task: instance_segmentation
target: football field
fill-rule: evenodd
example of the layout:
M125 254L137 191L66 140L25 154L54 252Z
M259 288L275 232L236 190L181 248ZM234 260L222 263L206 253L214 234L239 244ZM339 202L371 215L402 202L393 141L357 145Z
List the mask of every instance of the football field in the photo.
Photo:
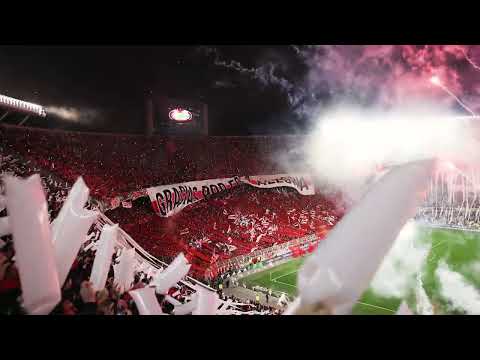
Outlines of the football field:
M424 227L417 225L418 235L418 241L431 244L429 253L421 268L421 277L423 284L423 288L430 301L439 313L446 314L461 314L465 311L453 305L441 296L439 281L435 272L440 262L444 261L451 270L461 274L472 285L478 290L480 286L480 233L467 231ZM291 300L297 296L296 280L298 271L305 258L297 258L275 267L251 275L241 280L249 287L259 286L271 289L275 293L286 293ZM413 293L403 299L398 297L391 296L387 297L377 294L372 287L366 291L353 309L353 313L365 315L372 314L382 315L395 314L402 300L406 301L410 308L415 311L417 305L416 298Z

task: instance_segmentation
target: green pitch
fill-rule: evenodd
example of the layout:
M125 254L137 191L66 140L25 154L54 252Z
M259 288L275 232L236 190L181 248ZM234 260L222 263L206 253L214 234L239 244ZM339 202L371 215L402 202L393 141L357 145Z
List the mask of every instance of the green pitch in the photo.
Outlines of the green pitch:
M435 271L440 261L444 260L449 266L451 270L460 273L473 285L480 289L480 273L477 266L474 271L471 265L480 260L480 233L456 230L419 227L420 236L418 241L425 242L431 242L431 249L426 262L422 270L422 279L425 291L431 302L441 314L461 314L460 310L452 308L450 304L440 296L438 279L436 278ZM259 286L271 289L275 293L286 293L291 300L297 296L296 280L298 271L305 258L291 260L276 267L270 268L247 277L242 280L248 287ZM386 298L374 293L373 289L368 289L354 308L353 314L395 314L402 300L401 298ZM411 309L416 309L415 296L410 296L405 299Z

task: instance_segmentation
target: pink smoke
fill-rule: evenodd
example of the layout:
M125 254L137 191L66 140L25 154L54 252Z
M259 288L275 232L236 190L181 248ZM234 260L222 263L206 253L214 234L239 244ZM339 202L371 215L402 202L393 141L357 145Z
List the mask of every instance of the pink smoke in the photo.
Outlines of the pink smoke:
M201 49L204 53L214 58L214 65L235 71L256 80L263 85L270 85L277 88L284 93L293 111L298 114L310 116L324 104L326 93L334 101L352 100L369 104L393 106L412 101L425 100L441 104L454 104L455 100L438 87L432 84L429 80L432 76L437 76L445 87L468 104L475 112L480 109L480 46L443 45L312 45L303 46L291 45L290 47L299 61L308 67L307 75L300 82L285 74L279 75L275 70L285 65L281 60L266 62L257 67L247 67L235 59L226 60L217 48L206 47Z
M305 81L306 87L313 91L318 88L328 86L329 91L354 94L358 97L369 97L373 101L383 105L394 105L408 101L422 99L434 100L440 102L454 103L454 100L437 87L433 86L428 80L433 76L437 76L447 88L460 97L464 97L474 109L479 107L477 103L480 97L480 87L476 82L480 77L480 67L476 62L480 57L480 49L476 46L442 45L427 45L423 46L407 45L385 45L355 46L345 45L338 46L328 45L326 46L308 46L301 49L297 47L299 57L309 66L310 71Z

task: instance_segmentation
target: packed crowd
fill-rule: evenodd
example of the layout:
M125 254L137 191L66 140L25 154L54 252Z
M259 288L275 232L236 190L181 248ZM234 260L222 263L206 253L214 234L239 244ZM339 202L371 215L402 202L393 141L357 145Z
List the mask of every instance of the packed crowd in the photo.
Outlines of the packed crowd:
M8 149L19 154L36 166L50 170L64 180L73 183L79 176L83 176L93 196L106 202L113 197L129 193L155 185L234 176L280 173L282 169L270 159L270 154L284 150L289 142L299 141L296 137L166 137L159 136L147 137L139 135L121 135L69 132L19 127L3 125L0 129L0 136ZM192 156L192 154L202 154L202 156Z
M283 313L283 309L275 308L274 306L264 305L257 301L248 300L244 301L237 298L232 295L226 296L228 295L221 295L221 299L224 301L229 301L239 304L234 306L239 312L243 312L247 313L252 312L256 312L260 314L279 315ZM241 305L239 303L240 301Z
M310 234L316 234L318 238L324 237L328 230L335 225L341 215L336 210L332 203L321 195L307 196L300 195L296 190L287 188L269 189L254 188L243 183L228 193L221 193L187 207L177 214L166 218L160 217L153 213L151 205L148 201L135 201L132 209L118 208L106 213L112 220L119 223L123 229L148 251L158 257L164 256L171 257L182 251L192 263L192 274L200 278L204 278L204 274L208 267L218 261L249 253Z
M131 295L126 291L121 291L120 287L114 282L114 270L113 266L118 260L118 256L114 253L105 289L95 292L89 280L95 255L94 250L90 249L85 251L81 250L71 269L67 279L62 288L62 298L60 302L52 311L50 315L138 315L138 309ZM27 314L22 307L22 294L18 271L15 264L13 242L11 236L6 236L1 239L2 243L0 250L0 314L7 315L20 314ZM166 295L155 294L163 313L168 314L174 314L175 305L182 304L190 301L194 292L193 284L187 285L182 281L171 287ZM246 313L254 311L271 314L280 314L280 311L272 307L264 306L258 303L247 302L243 305L234 307L237 311ZM130 291L148 286L152 280L151 276L139 270L135 275ZM242 303L240 299L229 297L233 301ZM92 242L94 237L90 237ZM89 246L87 241L85 246Z
M439 206L440 207L422 207L418 209L415 219L434 226L448 227L475 230L480 230L480 207L471 208L469 209L463 206L454 207L448 206L443 207Z
M121 292L114 282L113 266L118 259L114 255L105 289L99 292L93 291L89 278L96 248L89 246L94 241L98 240L99 232L92 228L87 240L80 251L62 288L62 300L52 312L52 314L121 314L126 315L139 313L136 306L128 292ZM71 183L76 179L74 173L70 173L71 177L57 171L61 165L57 165L58 157L61 152L58 148L45 157L55 158L55 162L45 162L38 155L41 150L41 144L37 144L39 148L33 147L20 154L16 151L23 146L13 146L7 142L1 142L0 147L0 173L26 177L36 173L40 174L44 187L49 210L50 220L56 217L71 187ZM15 254L11 236L6 235L0 239L0 314L21 314L25 312L22 308L21 288L18 271L15 264ZM181 304L190 300L193 287L181 282L170 289L167 296L156 295L164 313L172 313L174 307L172 303ZM241 312L253 313L257 312L273 314L279 314L278 310L249 302L234 308ZM143 272L137 270L131 290L146 286L151 282L152 278ZM171 257L164 258L169 260L182 249L177 249L169 254L168 247L163 248ZM87 208L97 207L94 200L90 199ZM0 216L6 216L6 209L0 209ZM3 184L0 180L0 195L4 192ZM234 299L240 304L241 299Z
M8 174L23 177L27 177L36 173L40 174L45 191L47 200L49 204L49 212L50 218L54 218L60 209L71 187L69 183L59 178L55 175L33 164L31 160L27 160L15 153L11 151L4 145L0 144L0 175ZM3 183L0 181L0 194L3 190Z
M138 310L129 292L136 289L151 285L153 278L151 273L139 269L135 271L134 280L127 292L123 291L115 282L114 265L119 263L120 247L115 249L104 289L98 292L94 291L89 280L91 273L97 247L91 245L96 245L100 237L101 230L95 224L91 229L74 262L62 289L62 299L51 313L53 315L72 315L81 314L92 315L97 314L102 315L131 315L138 314ZM8 235L0 237L0 314L25 314L26 312L22 307L22 290L18 271L15 261L15 253L12 236ZM175 306L183 304L191 300L194 289L194 283L189 284L189 279L184 279L171 287L166 295L155 294L163 313L168 314L174 313ZM248 303L243 306L234 308L240 313L246 313L259 312L273 314L277 314L278 310L263 307L259 304L252 304ZM9 168L14 175L21 175L15 172L16 168L12 164L21 164L11 157L3 156L2 164L10 164ZM0 210L0 217L7 216L7 209L2 206ZM0 182L2 190L3 195L3 183ZM238 298L234 301L241 302Z
M131 135L90 134L8 126L0 126L3 143L2 154L14 154L19 163L5 162L7 168L1 171L12 171L22 176L40 171L46 187L51 212L54 216L66 196L70 186L79 176L83 176L93 198L106 201L119 194L143 189L147 186L200 179L250 174L279 172L269 156L280 148L285 148L285 137L216 137L188 138L148 137ZM311 199L303 198L290 192L256 191L249 189L248 194L233 194L222 199L213 199L186 210L175 218L161 219L153 214L149 205L127 209L121 208L110 214L130 234L155 255L165 261L171 260L179 251L186 251L188 258L198 258L199 264L195 263L193 271L201 272L213 260L234 256L303 235L307 232L323 232L320 222L327 227L335 222L335 215L329 214L331 207L316 204L320 199L316 196ZM262 204L271 204L271 209L264 210ZM219 213L218 205L226 207L223 212ZM201 157L190 156L201 152ZM98 206L93 199L91 206ZM13 170L7 166L17 166ZM203 219L198 214L204 212Z
M480 230L480 197L473 192L459 189L453 194L448 191L448 184L439 182L438 187L433 187L427 194L425 202L417 210L415 218L430 225L437 226L457 228L476 230Z

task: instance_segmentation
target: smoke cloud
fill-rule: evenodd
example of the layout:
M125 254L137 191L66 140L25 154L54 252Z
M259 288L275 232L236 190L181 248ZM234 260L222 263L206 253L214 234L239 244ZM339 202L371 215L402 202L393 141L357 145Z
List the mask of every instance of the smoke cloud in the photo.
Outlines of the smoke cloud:
M72 107L48 106L46 108L47 114L51 114L60 118L65 121L75 123L91 124L99 115L99 113L97 110L84 108L80 109Z
M422 315L434 315L434 309L432 304L429 298L424 289L423 282L421 278L422 274L421 272L418 272L417 277L417 284L415 289L416 309L417 314Z
M473 285L472 285L460 274L451 270L443 260L439 265L436 271L436 275L440 283L440 292L441 296L450 302L452 307L456 309L465 311L467 314L478 315L480 314L480 294Z
M438 103L454 104L454 100L439 89L430 88L428 81L432 76L437 76L445 86L458 96L465 97L466 101L479 107L480 92L475 80L480 80L480 68L477 63L480 58L480 48L476 46L442 45L427 45L423 46L405 45L352 46L347 45L321 45L317 46L292 47L299 58L309 69L302 86L297 93L297 102L303 105L297 109L309 117L319 104L307 94L329 94L334 100L341 98L347 101L354 101L367 105L372 104L396 106L411 98L429 98Z
M249 77L263 86L271 86L277 88L285 94L291 106L295 107L303 92L303 88L297 86L290 80L278 74L278 69L281 69L285 67L281 62L268 61L257 67L248 67L233 59L229 60L224 59L218 49L210 47L202 47L198 49L205 55L213 57L213 64L219 67L234 71Z
M325 111L315 121L315 125L305 141L304 149L305 166L316 175L320 182L337 187L353 201L359 198L381 168L424 159L433 158L458 162L475 164L480 162L480 145L475 132L475 120L462 118L448 107L432 103L418 103L387 109L376 107L366 108L341 104Z
M480 87L475 80L480 80L480 46L444 45L312 45L300 46L292 44L289 48L297 60L297 67L291 65L289 73L286 56L278 55L276 60L269 60L256 67L249 67L234 59L226 59L217 48L207 47L200 47L202 53L213 58L213 62L216 66L235 71L251 78L263 85L275 87L284 93L294 113L308 118L332 101L356 102L365 105L377 104L392 106L398 105L411 98L429 98L438 103L454 104L454 100L439 89L430 87L428 79L436 75L452 92L461 97L470 105L475 105L474 110L480 110ZM306 75L296 80L299 66L307 68Z
M420 271L430 250L431 244L424 244L420 242L419 230L413 221L409 221L404 227L398 236L392 248L384 260L373 280L371 284L371 289L377 294L386 297L405 298L415 287L417 283L417 275Z

